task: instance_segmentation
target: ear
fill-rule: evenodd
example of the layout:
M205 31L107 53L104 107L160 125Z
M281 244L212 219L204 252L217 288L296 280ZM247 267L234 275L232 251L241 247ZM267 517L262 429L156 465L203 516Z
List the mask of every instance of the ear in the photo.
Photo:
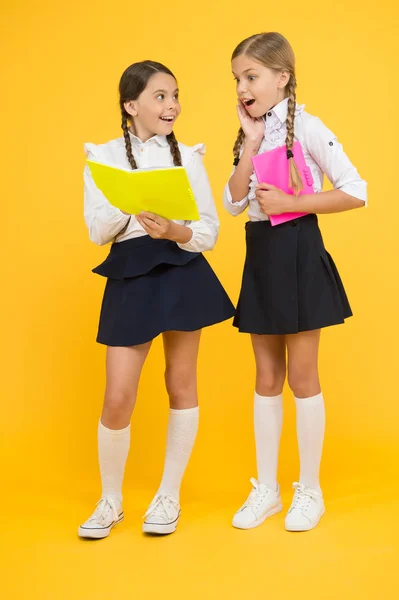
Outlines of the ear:
M134 117L138 115L137 106L135 101L130 101L125 103L124 102L124 107L127 113L132 116Z
M287 71L282 71L280 74L278 82L278 88L282 89L286 87L290 79L290 73Z

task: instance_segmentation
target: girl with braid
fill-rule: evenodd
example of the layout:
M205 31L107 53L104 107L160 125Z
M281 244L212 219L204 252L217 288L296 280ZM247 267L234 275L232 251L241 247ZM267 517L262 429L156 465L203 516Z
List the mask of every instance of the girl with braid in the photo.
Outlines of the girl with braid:
M161 64L149 60L131 65L123 74L119 86L123 137L101 145L85 144L86 153L92 160L119 167L132 168L184 166L188 173L200 214L200 220L195 222L171 221L154 214L145 212L135 215L125 214L111 205L96 186L87 167L84 174L85 188L85 219L91 240L100 246L112 242L108 258L93 271L107 279L100 317L97 341L107 346L105 399L101 419L98 426L98 447L102 489L102 496L92 516L79 527L79 536L89 538L105 538L114 526L123 520L122 497L122 483L130 442L130 420L135 403L140 374L154 338L162 333L166 365L165 380L170 403L166 453L163 476L158 490L144 518L143 532L155 534L168 534L175 531L180 515L179 491L181 482L196 438L199 416L196 373L201 328L232 318L235 308L202 253L213 248L217 239L219 224L211 190L203 163L204 146L200 144L191 147L178 143L172 130L181 110L176 80L171 71Z
M251 479L252 491L244 504L234 516L233 526L243 529L255 528L268 517L282 510L282 506L277 478L277 468L282 419L282 391L288 370L288 381L295 398L298 443L300 458L300 475L298 483L294 483L294 498L285 520L287 531L303 531L312 529L317 525L325 510L319 476L325 425L325 412L318 371L318 355L321 328L341 323L352 314L341 280L333 260L324 247L316 215L341 212L365 206L367 200L366 185L344 152L335 135L316 117L305 112L303 105L296 104L296 82L294 53L288 41L279 33L260 33L242 41L232 53L232 68L237 87L238 115L241 125L234 148L235 169L225 189L224 202L226 208L234 217L249 207L246 228L247 251L238 306L233 324L242 332L250 333L256 364L256 385L254 403L254 422L258 479ZM251 157L285 145L289 165L290 187L294 193L290 195L265 182L258 183L253 172ZM299 141L313 178L314 194L297 195L303 186L293 152L293 141ZM286 212L302 212L308 215L271 227L269 216ZM330 191L322 192L323 172L335 187Z

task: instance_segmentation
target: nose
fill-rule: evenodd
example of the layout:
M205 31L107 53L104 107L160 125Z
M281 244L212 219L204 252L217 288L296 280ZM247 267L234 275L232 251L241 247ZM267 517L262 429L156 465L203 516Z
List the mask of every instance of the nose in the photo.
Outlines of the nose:
M174 110L177 106L178 102L175 100L173 99L172 98L168 104L168 109L169 111Z
M237 83L237 93L240 95L246 92L246 87L245 82L241 81Z

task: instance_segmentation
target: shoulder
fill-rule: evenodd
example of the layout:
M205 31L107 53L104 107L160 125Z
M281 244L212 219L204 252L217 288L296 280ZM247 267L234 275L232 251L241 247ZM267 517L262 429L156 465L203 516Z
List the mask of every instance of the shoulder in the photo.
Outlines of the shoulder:
M310 142L315 139L330 140L335 139L335 135L324 123L320 118L304 110L303 110L295 117L295 130L299 137L301 137Z
M188 166L191 163L195 161L201 161L206 151L205 145L202 143L197 144L193 146L188 146L179 142L178 141L179 148L182 158L182 163L184 167Z
M121 157L125 152L125 145L124 138L120 137L101 144L88 143L84 143L84 150L87 157L93 159L103 161L112 161Z

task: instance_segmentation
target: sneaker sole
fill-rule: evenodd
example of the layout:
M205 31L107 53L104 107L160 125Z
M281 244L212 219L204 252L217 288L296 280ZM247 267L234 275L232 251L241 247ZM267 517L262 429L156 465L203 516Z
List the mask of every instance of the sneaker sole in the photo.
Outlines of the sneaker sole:
M286 531L293 532L300 532L309 531L315 528L316 528L325 512L324 508L318 519L315 523L311 524L308 525L310 526L296 526L298 527L293 526L287 527L287 524L285 527Z
M255 528L262 524L267 518L272 516L282 511L283 507L281 502L279 504L273 507L268 511L259 519L248 525L242 525L238 524L233 521L233 527L244 530L248 530L254 528Z
M171 534L175 532L179 521L180 515L176 519L173 523L162 525L164 524L150 523L144 522L142 527L143 533L147 534L158 535L167 535Z
M105 528L100 528L96 529L86 528L80 526L78 530L78 535L80 538L91 539L102 539L109 536L110 532L111 532L112 528L120 523L124 520L124 514L122 514L117 521L114 521L109 527Z

